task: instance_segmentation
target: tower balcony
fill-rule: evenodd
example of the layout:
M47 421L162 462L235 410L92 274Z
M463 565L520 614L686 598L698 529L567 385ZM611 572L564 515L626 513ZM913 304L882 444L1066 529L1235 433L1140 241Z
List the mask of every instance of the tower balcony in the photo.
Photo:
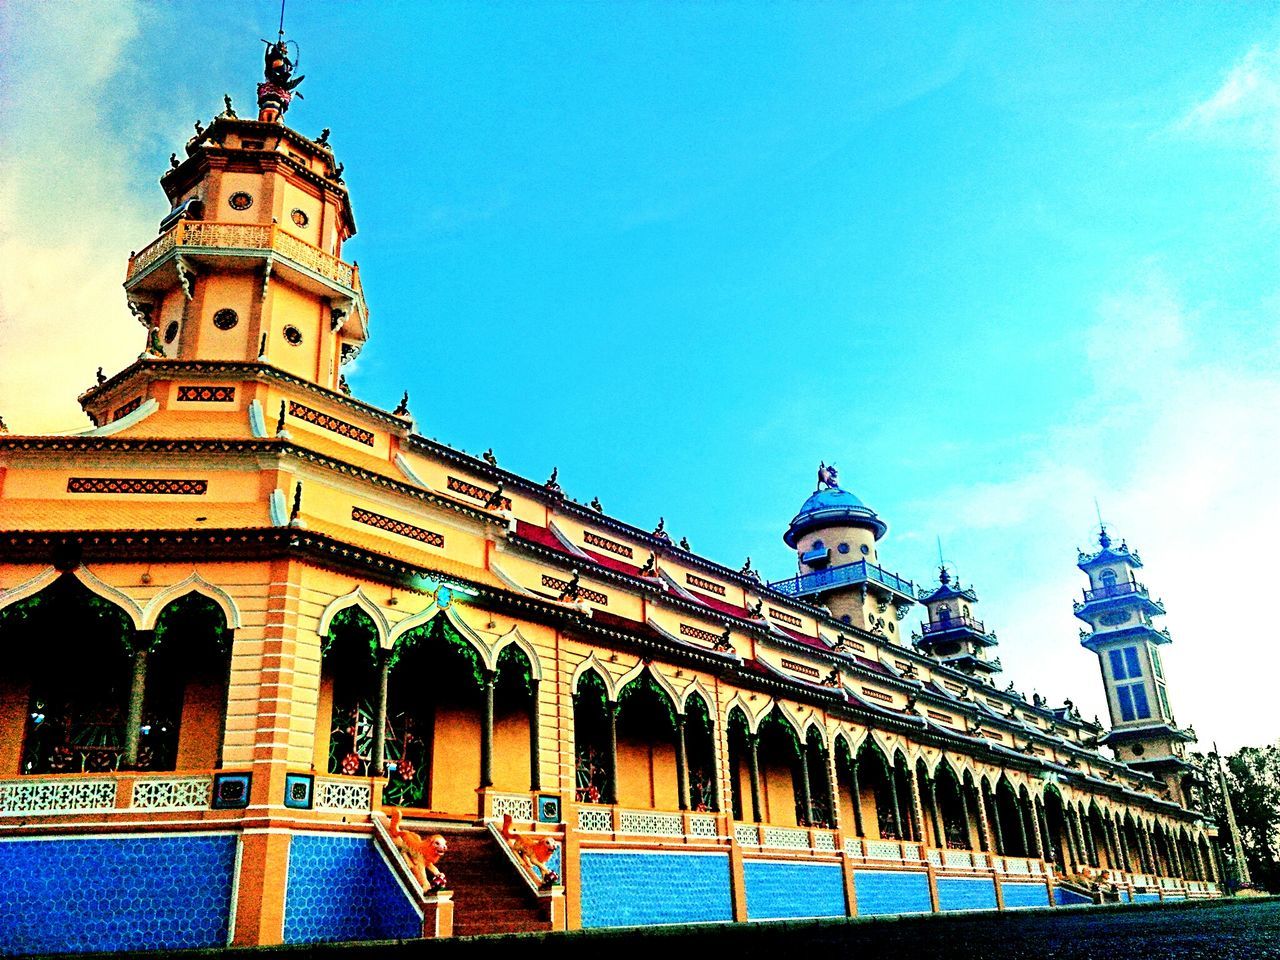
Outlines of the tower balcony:
M996 645L997 641L994 634L987 631L983 622L968 616L953 616L946 619L933 621L926 621L921 624L922 639L930 644L953 638L969 640L978 644L986 646Z
M1105 585L1095 589L1083 591L1083 600L1073 602L1073 612L1081 619L1091 622L1093 613L1117 607L1136 607L1149 616L1162 615L1166 612L1162 601L1150 597L1147 587L1140 583L1131 581Z
M861 586L878 588L895 600L913 602L917 599L914 583L864 559L850 563L813 571L790 578L769 583L770 588L788 596L805 597L833 590Z
M203 260L211 258L227 263L239 258L269 259L303 285L315 291L354 300L364 314L364 296L358 268L295 236L277 224L230 223L195 220L180 220L143 249L130 257L124 286L130 291L153 288L163 265L187 257Z

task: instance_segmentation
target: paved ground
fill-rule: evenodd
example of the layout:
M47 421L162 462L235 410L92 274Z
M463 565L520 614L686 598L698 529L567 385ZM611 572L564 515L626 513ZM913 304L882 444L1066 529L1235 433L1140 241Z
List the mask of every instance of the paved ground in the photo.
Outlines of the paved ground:
M1202 901L1190 904L1150 905L844 921L816 921L599 931L560 934L406 942L174 953L170 957L216 957L239 960L260 958L338 960L367 956L378 960L517 960L521 955L570 960L798 960L1018 960L1280 960L1280 897L1254 900Z

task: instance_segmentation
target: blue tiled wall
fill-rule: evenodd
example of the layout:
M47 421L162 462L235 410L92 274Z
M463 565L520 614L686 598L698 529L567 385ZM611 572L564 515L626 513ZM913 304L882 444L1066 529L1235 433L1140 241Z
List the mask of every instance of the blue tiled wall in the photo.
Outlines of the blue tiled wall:
M1045 907L1050 906L1046 886L1042 883L1003 882L1002 887L1005 909L1033 907Z
M993 910L997 908L994 880L980 878L968 878L938 877L937 882L940 909L944 911L955 910Z
M231 835L170 835L162 836L0 841L0 952L9 954L41 952L136 951L141 949L226 946L237 840Z
M806 863L746 860L744 866L748 918L752 920L824 917L842 917L847 915L842 870L838 864Z
M407 938L421 936L421 920L370 838L341 835L294 835L290 843L283 939L286 943Z
M927 875L922 872L874 871L862 870L854 873L857 902L857 911L860 916L925 912L931 912L931 906Z
M1181 901L1186 899L1184 895L1178 894L1169 894L1163 898L1165 902L1172 901Z
M684 854L628 853L586 851L580 855L580 872L582 921L584 927L626 926L723 921L733 920L728 854Z
M1075 891L1065 889L1056 885L1054 888L1054 901L1055 905L1064 906L1071 906L1093 904L1092 899Z
M1160 898L1158 894L1154 893L1135 893L1133 897L1133 902L1159 902Z

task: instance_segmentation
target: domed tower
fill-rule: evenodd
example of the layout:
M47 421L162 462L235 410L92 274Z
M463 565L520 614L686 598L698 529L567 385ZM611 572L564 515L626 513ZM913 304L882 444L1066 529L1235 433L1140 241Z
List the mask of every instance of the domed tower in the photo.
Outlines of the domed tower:
M824 463L819 467L817 487L791 522L782 540L797 551L798 576L769 584L774 589L816 605L824 606L846 623L900 640L897 622L902 620L916 598L914 584L878 565L877 542L887 533L887 524L853 494L839 487L837 469Z
M267 45L263 81L258 84L258 118L240 118L226 96L223 111L206 127L197 122L195 133L160 181L172 209L160 222L158 238L130 258L124 285L132 311L151 331L148 355L161 359L266 363L331 391L339 386L339 365L358 353L367 336L367 313L357 267L342 260L342 246L356 231L349 195L325 131L315 140L284 125L283 118L298 82L283 41Z
M938 588L919 597L926 608L927 616L916 642L918 649L945 664L975 677L989 681L991 676L1002 669L999 659L991 653L998 642L994 631L988 631L983 623L973 615L979 598L972 588L963 588L957 579L954 583L945 565L940 567Z
M1151 597L1146 586L1136 580L1136 570L1143 566L1140 556L1123 542L1115 547L1104 525L1098 537L1099 551L1079 555L1078 566L1091 580L1080 601L1074 603L1075 616L1089 624L1090 630L1080 632L1081 645L1098 655L1112 727L1102 742L1112 746L1118 758L1131 766L1146 770L1165 781L1175 801L1185 803L1183 781L1190 767L1185 755L1186 742L1195 742L1195 733L1178 727L1171 712L1159 647L1172 642L1168 630L1154 626L1153 617L1165 615L1164 603Z

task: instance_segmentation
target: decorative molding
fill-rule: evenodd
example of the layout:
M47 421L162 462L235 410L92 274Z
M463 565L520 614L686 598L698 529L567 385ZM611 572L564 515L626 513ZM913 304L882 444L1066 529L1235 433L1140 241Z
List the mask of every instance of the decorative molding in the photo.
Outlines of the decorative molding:
M177 386L177 402L234 402L237 389L233 386L203 385Z
M863 695L872 699L892 704L893 700L892 696L874 688L864 686L860 689Z
M368 446L374 446L375 434L345 421L295 401L290 401L288 409L289 415Z
M679 630L680 634L684 636L714 644L720 642L720 636L710 631L682 623Z
M589 589L579 584L576 589L579 599L584 599L603 606L608 606L608 597L603 593ZM570 585L569 581L562 580L545 574L541 578L542 586L560 592L566 590Z
M487 503L494 491L488 490L457 477L449 476L447 480L447 489L452 492L459 493L482 502ZM509 497L503 496L500 502L500 509L505 510L512 510L512 502Z
M723 586L697 576L690 573L686 573L686 583L700 590L720 596L726 596L726 588Z
M820 677L821 673L819 669L784 658L781 658L781 665L785 668L794 672L816 679Z
M803 621L798 617L776 608L770 607L769 612L770 617L792 626L799 627L803 625Z
M114 410L111 417L112 422L119 420L140 408L144 400L143 396L139 395Z
M629 546L585 530L583 536L584 543L588 544L629 559L634 557L634 550Z
M197 496L207 494L208 480L143 478L69 477L67 484L67 492L81 494L124 494Z
M353 507L351 515L352 520L431 545L440 548L445 547L445 537L441 534L358 507Z

